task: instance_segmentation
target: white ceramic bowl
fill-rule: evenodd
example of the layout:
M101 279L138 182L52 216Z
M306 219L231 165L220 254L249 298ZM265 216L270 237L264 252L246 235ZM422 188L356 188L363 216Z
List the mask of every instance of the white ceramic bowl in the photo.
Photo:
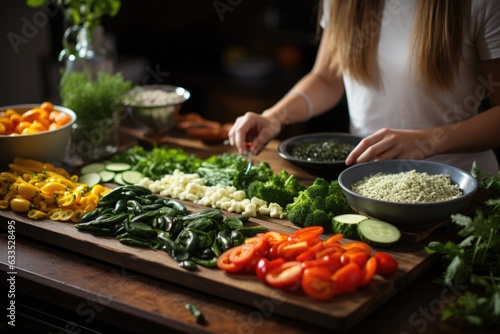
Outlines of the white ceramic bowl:
M76 115L72 110L55 104L54 109L69 114L72 119L69 123L55 130L47 131L35 134L29 134L13 136L7 135L0 135L0 145L1 149L0 160L0 167L4 170L8 170L8 164L13 162L14 157L19 157L33 159L43 162L62 162L66 154L67 147L71 137L72 124L76 121ZM13 109L21 113L40 106L40 104L19 104L0 107L0 112L9 109Z

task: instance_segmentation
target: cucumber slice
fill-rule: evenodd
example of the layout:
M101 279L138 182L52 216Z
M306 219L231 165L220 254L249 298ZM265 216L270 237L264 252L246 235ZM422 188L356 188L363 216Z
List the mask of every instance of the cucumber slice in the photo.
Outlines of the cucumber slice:
M401 233L399 229L395 226L389 223L383 221L372 219L368 219L361 221L358 225L358 232L360 239L370 245L375 247L386 248L390 247L398 243L401 237Z
M130 184L134 185L139 183L143 178L143 176L141 172L131 170L127 170L127 171L122 172L122 178L124 182Z
M109 163L105 165L106 170L114 172L122 172L128 170L130 170L131 166L131 165L127 163L117 162L112 162L114 163Z
M369 218L365 216L360 214L344 214L338 215L333 217L332 222L332 229L334 233L340 233L345 237L351 239L359 239L358 232L358 223Z
M126 185L126 184L124 180L123 182L122 173L116 173L113 179L114 183L118 184L119 185Z
M81 168L80 173L83 174L92 173L96 173L101 171L105 169L105 167L106 167L104 163L93 163L86 165Z
M114 177L115 177L116 173L111 171L106 170L102 170L98 172L101 177L101 182L105 183L113 181Z
M79 182L82 183L86 184L90 187L92 187L97 184L101 182L101 178L99 174L95 172L90 172L88 173L82 174L79 178Z

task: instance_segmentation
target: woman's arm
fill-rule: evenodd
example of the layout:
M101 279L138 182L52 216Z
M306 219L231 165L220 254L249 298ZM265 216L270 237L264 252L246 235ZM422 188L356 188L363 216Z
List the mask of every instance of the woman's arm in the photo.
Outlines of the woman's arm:
M328 48L326 44L328 32L323 32L315 63L311 71L294 85L290 92L298 91L306 96L295 93L287 94L270 108L260 114L249 112L242 116L237 118L229 134L230 143L236 147L241 154L247 150L246 141L252 141L251 151L256 155L272 139L279 134L281 127L285 125L303 122L330 109L339 102L343 95L344 91L342 79L329 65Z

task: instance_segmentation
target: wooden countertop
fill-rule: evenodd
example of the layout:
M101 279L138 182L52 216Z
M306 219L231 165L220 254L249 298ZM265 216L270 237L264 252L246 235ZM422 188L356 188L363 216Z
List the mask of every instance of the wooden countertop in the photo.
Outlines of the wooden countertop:
M219 297L211 293L204 293L203 286L192 289L107 261L88 256L62 247L56 242L44 242L23 233L8 233L8 227L15 219L2 216L0 220L0 270L4 278L0 284L8 291L15 290L16 320L17 329L33 324L32 317L36 317L50 325L50 332L69 332L81 329L88 329L104 333L114 330L123 333L278 333L325 333L330 332L321 327L281 315L275 311L272 297L254 302L254 307L236 302L223 296ZM488 333L486 329L471 328L458 323L445 323L438 320L444 305L454 301L461 292L461 287L445 288L433 282L444 270L435 262L415 281L387 301L351 329L350 333ZM285 169L294 174L304 183L312 182L315 177L282 160L276 153L278 142L273 142L254 160L269 162L275 170ZM222 145L205 145L199 142L173 137L164 140L172 145L178 145L203 156L225 152L232 149ZM188 302L196 305L204 314L204 321L197 322L184 307ZM12 243L7 243L8 235L15 235L15 253L10 253ZM13 329L4 323L10 320L3 315L2 320L3 329ZM9 257L15 255L15 266L9 269ZM10 277L15 277L15 285L6 279ZM418 244L423 246L428 240Z

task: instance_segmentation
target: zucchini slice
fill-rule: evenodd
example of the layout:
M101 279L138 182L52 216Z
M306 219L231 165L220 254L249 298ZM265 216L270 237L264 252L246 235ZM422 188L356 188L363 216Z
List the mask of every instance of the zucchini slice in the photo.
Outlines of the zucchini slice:
M99 174L96 172L89 172L84 174L79 177L79 182L86 184L90 187L92 187L97 184L101 182L101 178Z
M111 171L106 170L102 170L98 172L101 177L101 182L105 183L113 181L113 179L116 173Z
M126 171L131 169L131 165L127 163L119 162L113 162L105 165L106 170L114 172L121 172Z
M81 168L80 173L81 174L93 173L97 173L105 169L105 164L103 163L93 163L86 165Z
M395 226L389 223L383 221L372 219L368 219L361 221L358 225L358 233L361 240L372 246L382 248L387 248L392 246L398 243L401 237L401 233L399 229Z
M141 172L131 170L127 170L127 171L122 172L122 178L125 183L135 185L139 183L143 178L143 176Z
M338 233L342 234L345 238L354 239L359 239L358 232L358 223L369 218L365 216L360 214L342 214L333 217L332 222L332 230L334 233Z
M116 173L113 179L114 183L118 184L119 185L126 185L127 183L123 180L122 175L122 173Z

